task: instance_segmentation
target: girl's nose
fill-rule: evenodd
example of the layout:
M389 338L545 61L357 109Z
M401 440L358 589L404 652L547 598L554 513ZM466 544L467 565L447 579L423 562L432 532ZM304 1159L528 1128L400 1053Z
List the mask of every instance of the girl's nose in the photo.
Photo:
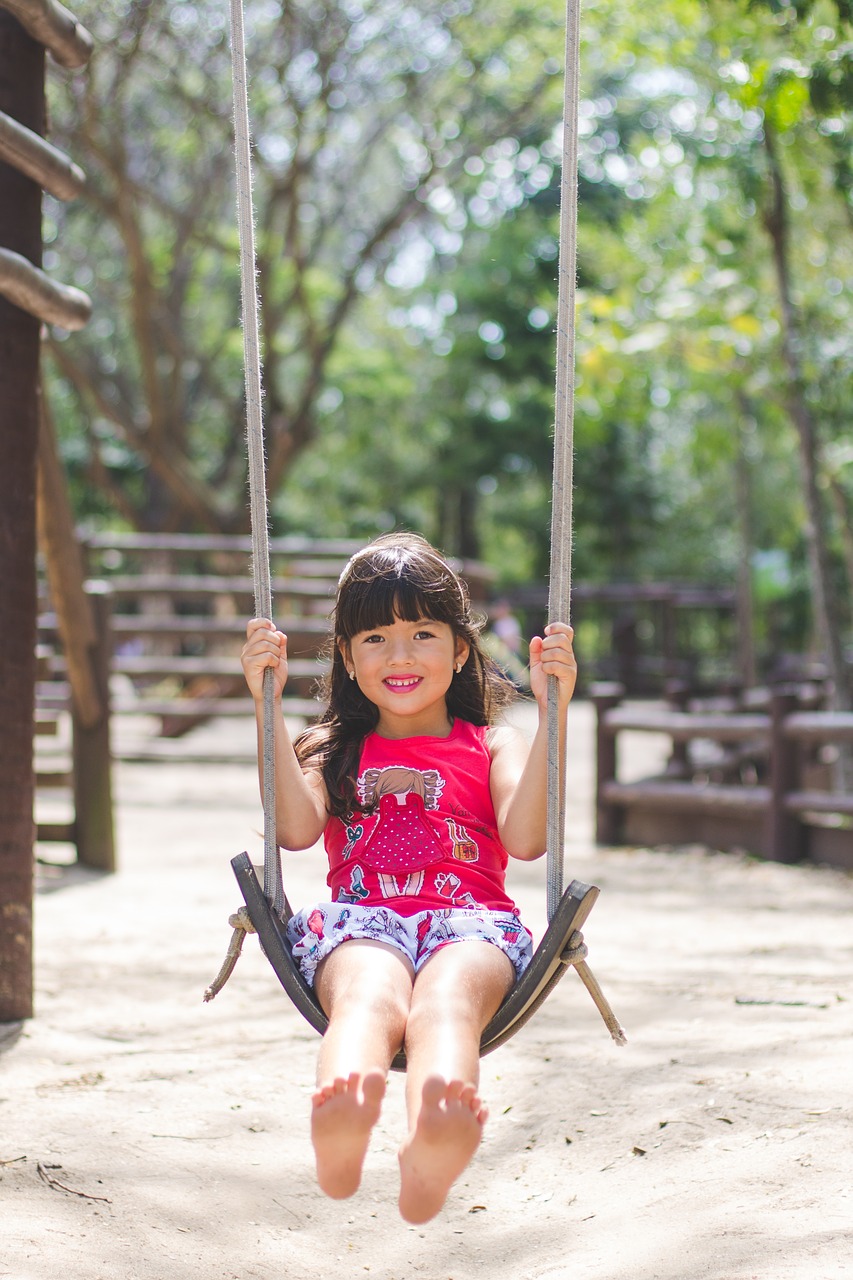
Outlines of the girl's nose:
M401 639L393 642L389 655L389 660L392 665L411 665L414 659L412 648L408 641Z

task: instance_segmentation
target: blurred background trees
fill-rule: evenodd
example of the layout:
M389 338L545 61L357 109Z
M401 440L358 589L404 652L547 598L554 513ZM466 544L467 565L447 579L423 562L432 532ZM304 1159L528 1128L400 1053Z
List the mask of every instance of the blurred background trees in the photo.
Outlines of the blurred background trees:
M853 33L849 0L588 1L583 11L576 435L576 576L583 581L687 580L736 585L753 606L754 646L765 655L788 648L820 651L840 679L853 595L853 448L848 423L853 367ZM563 9L557 0L475 6L468 0L297 0L287 5L247 0L270 488L276 531L364 536L400 523L418 527L452 551L489 560L504 584L541 580L547 571ZM53 130L90 173L88 200L47 210L47 259L95 296L96 318L85 332L51 339L50 390L81 518L148 529L244 529L246 518L237 242L233 209L227 7L213 2L77 3L80 18L95 32L98 50L87 77L52 81Z

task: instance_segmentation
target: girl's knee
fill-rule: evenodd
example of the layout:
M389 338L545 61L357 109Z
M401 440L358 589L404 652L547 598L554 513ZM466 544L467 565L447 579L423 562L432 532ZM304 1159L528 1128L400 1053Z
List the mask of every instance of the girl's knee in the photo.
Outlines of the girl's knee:
M411 1000L413 977L409 963L402 954L380 944L345 942L330 953L318 968L315 985L320 1002L330 1018L382 1019L405 1023Z
M469 939L457 941L442 948L434 953L419 972L415 980L415 995L430 996L438 1000L458 997L474 1002L482 995L490 1003L494 992L502 999L515 983L515 969L509 957L497 946L489 942Z
M409 1021L454 1022L458 1024L472 1024L481 1029L493 1015L515 983L515 973L512 963L504 953L489 943L459 942L448 946L433 955L416 977L413 991Z
M352 989L338 1000L333 1012L335 1018L343 1017L356 1023L363 1021L373 1025L380 1023L405 1027L410 1013L410 992L406 994L396 989L368 989L357 987Z

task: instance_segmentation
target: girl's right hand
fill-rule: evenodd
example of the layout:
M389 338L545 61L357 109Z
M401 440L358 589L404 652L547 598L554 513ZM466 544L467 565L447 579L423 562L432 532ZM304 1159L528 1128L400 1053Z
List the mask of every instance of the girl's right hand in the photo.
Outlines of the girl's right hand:
M287 681L288 670L287 657L287 637L275 628L274 623L266 619L252 619L247 626L247 639L241 651L241 663L247 683L255 701L262 701L264 673L268 667L274 670L274 692L276 698L280 698Z

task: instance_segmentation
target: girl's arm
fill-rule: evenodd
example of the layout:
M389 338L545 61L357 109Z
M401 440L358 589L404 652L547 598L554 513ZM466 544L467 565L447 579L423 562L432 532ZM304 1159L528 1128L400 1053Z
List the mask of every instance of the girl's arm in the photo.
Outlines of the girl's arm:
M287 637L275 628L273 623L265 619L253 619L247 625L247 639L241 653L241 663L253 699L257 726L260 786L263 792L263 682L265 669L270 666L274 670L276 811L276 834L279 845L290 850L309 848L320 838L328 820L327 795L320 770L303 771L298 761L281 710L280 699L287 680Z
M544 637L534 637L530 643L530 674L531 688L539 707L539 719L535 736L529 747L519 732L505 728L496 729L490 737L492 757L490 785L501 841L511 856L524 860L532 860L541 856L546 849L548 732L547 723L547 678L554 675L558 681L560 752L564 751L566 714L575 686L577 669L572 647L573 630L564 624L552 624L545 628Z

